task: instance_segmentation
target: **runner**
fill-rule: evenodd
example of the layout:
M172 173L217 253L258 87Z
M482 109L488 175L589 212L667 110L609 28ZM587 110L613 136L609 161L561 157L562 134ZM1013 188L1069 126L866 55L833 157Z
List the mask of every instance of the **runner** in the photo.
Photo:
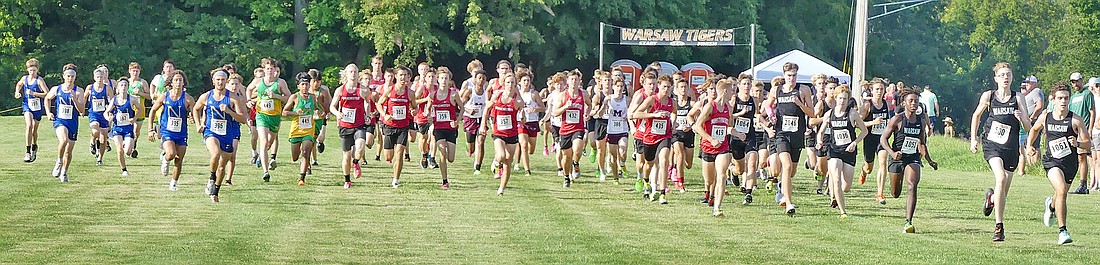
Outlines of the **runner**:
M349 64L344 69L341 74L343 84L333 92L332 101L329 106L329 112L339 114L338 123L343 154L342 161L342 171L344 175L344 189L351 188L351 175L354 174L356 179L361 178L362 172L359 161L365 159L365 150L374 145L374 135L376 123L370 118L375 112L375 95L369 88L357 82L359 78L359 70L355 64Z
M832 198L831 207L838 208L840 212L840 218L847 218L845 195L850 190L856 158L856 151L858 146L869 133L858 111L849 111L852 107L849 100L851 95L850 88L846 85L842 85L833 90L826 101L836 102L834 108L825 112L823 117L822 123L817 135L818 149L828 150L828 167L826 171L829 175L828 186L829 193ZM853 140L852 136L858 127L860 132ZM831 140L822 139L830 136ZM827 147L823 145L831 145Z
M108 136L113 139L118 147L117 157L121 170L121 175L125 177L129 175L126 164L125 159L127 155L131 154L134 147L135 138L136 108L134 105L139 103L138 96L132 96L126 92L130 87L128 79L124 77L116 81L115 96L110 99L104 113L105 117L111 124L111 128Z
M461 93L461 99L464 103L463 108L463 127L466 133L467 153L468 157L476 155L474 162L474 175L481 175L480 169L484 158L484 143L485 137L479 133L481 123L485 110L486 101L488 96L485 85L488 85L484 81L486 77L484 71L476 71L472 80L467 80Z
M671 125L676 109L674 100L670 97L673 84L671 76L663 75L658 79L657 92L646 99L635 109L633 119L642 120L646 127L641 134L643 152L645 164L642 169L642 176L649 176L651 188L643 195L652 201L658 201L657 191L661 192L658 199L661 204L668 204L666 196L669 161L669 148L672 136ZM651 174L652 170L657 170L657 174Z
M527 176L531 176L531 171L530 156L535 153L536 143L540 129L540 121L546 109L543 103L543 99L535 89L532 83L533 79L533 75L525 73L517 75L519 80L519 94L524 103L523 114L524 120L523 124L519 129L519 145L520 151L517 152L519 160L522 164Z
M497 195L502 195L512 173L512 157L518 143L518 127L524 124L518 121L520 112L524 105L521 99L517 98L517 82L515 76L507 72L502 78L504 83L493 98L489 107L490 115L483 117L479 131L483 134L489 131L489 123L493 124L492 132L495 146L495 156L494 161L499 162L500 168L496 170L496 178L500 179L500 184L497 191Z
M393 178L390 186L397 188L399 185L399 180L403 166L403 162L400 158L394 159L395 154L399 155L403 153L408 142L408 131L410 127L409 111L412 103L416 100L410 87L410 69L400 66L396 68L396 83L393 88L383 92L377 104L383 124L382 125L382 131L385 136L383 144L385 161L393 163Z
M165 151L164 159L166 163L162 163L161 172L163 176L168 176L169 171L168 162L172 163L175 170L172 175L169 185L169 190L173 191L177 190L177 185L183 163L183 159L186 154L188 133L187 126L188 115L195 103L194 99L185 92L187 84L185 73L181 70L177 70L168 76L172 88L155 100L151 109L151 113L160 113L160 117L150 116L150 119L159 118L159 121L149 124L149 140L154 142L158 129L161 140L161 149Z
M920 181L922 164L921 159L922 153L934 170L939 167L931 158L926 147L927 139L927 131L920 115L916 113L919 103L918 94L906 88L899 92L900 104L898 108L903 111L890 119L886 128L879 140L881 146L891 157L890 164L888 169L891 178L893 198L899 198L901 191L901 180L903 176L907 185L906 222L903 228L903 233L915 233L915 228L912 222L917 200L917 186ZM892 135L893 142L888 141Z
M93 71L93 75L94 83L88 85L82 99L88 107L86 111L89 121L89 127L91 132L93 152L92 152L96 159L96 165L100 167L105 152L108 138L107 134L110 128L110 124L104 114L106 110L109 99L113 98L113 91L110 91L106 83L107 78L107 73L101 68Z
M627 145L629 126L627 118L627 111L630 101L629 97L625 94L626 88L625 82L621 79L613 79L611 87L612 90L602 106L601 110L607 118L606 137L600 144L606 144L606 148L609 153L609 161L615 185L619 185L619 180L623 174L624 151L619 147Z
M312 79L307 72L300 72L295 77L297 84L298 93L291 94L287 102L282 111L282 116L292 116L290 130L288 137L291 144L291 158L292 162L297 162L301 158L299 174L298 186L304 186L307 173L311 171L313 156L313 150L316 140L315 136L317 128L314 122L315 115L324 115L324 108L319 105L316 95L317 91L312 90Z
M314 166L318 165L317 159L320 153L323 153L325 149L325 141L327 133L327 120L331 114L326 110L331 100L332 93L328 87L322 84L319 70L315 69L311 69L307 72L310 77L310 89L314 94L316 101L319 110L324 110L315 112L313 117L314 123L314 136L316 140L316 148L313 149L312 164Z
M557 115L555 112L558 107L565 88L566 73L562 72L558 72L552 77L547 97L547 118L549 125L549 131L552 137L553 146L550 151L554 153L555 158L554 160L557 166L557 172L559 177L565 177L564 166L562 163L562 152L560 152L560 144L562 120L561 115Z
M383 59L381 55L375 55L371 60L371 69L369 73L365 74L360 74L360 77L368 81L361 84L367 86L373 95L378 95L381 91L387 87L392 86L393 82L393 70L384 68ZM377 142L378 143L382 142L382 134L377 131L381 129L376 126L372 126L369 133L373 135L370 146ZM377 124L379 117L378 111L374 111L370 116L366 117L373 124ZM375 161L380 161L380 157L382 152L382 148L376 148L376 154ZM374 110L374 105L370 104L370 109ZM365 165L367 159L363 158L362 161ZM365 149L360 152L366 153Z
M227 81L226 88L235 102L236 111L244 117L244 122L233 121L228 123L236 123L236 126L227 126L227 133L233 138L232 147L233 153L228 154L229 158L225 166L224 180L224 184L228 185L232 185L232 180L237 164L237 155L238 147L241 136L241 130L240 125L244 123L247 127L247 122L251 116L247 104L248 100L247 91L243 83L243 77L235 73L230 73Z
M575 69L569 72L566 84L566 89L561 93L555 106L554 112L555 116L560 116L564 119L560 130L559 145L561 152L560 164L563 169L562 173L566 175L562 186L568 188L574 180L580 176L579 159L583 152L584 146L583 138L585 130L585 109L589 104L590 100L587 96L581 89L581 74L579 70Z
M635 184L635 192L643 192L645 197L648 198L648 190L650 190L650 185L656 185L649 182L649 176L644 174L645 163L645 159L638 159L638 156L644 154L644 150L642 140L647 127L647 120L634 116L640 105L652 95L656 94L657 77L655 72L643 73L641 79L642 89L633 95L628 110L628 119L633 120L633 125L630 129L634 140L634 151L633 158L635 162L637 180Z
M210 155L209 165L210 177L207 182L205 193L210 196L213 203L219 203L220 189L230 171L228 163L236 153L235 147L238 140L233 137L239 136L239 124L247 121L247 114L235 95L227 89L228 72L223 68L218 68L211 71L211 81L214 88L204 93L194 102L195 106L191 112L197 123L197 131L202 133L205 145ZM235 134L231 129L236 128Z
M818 178L818 194L828 194L833 189L823 186L828 182L829 170L831 168L828 161L830 158L829 153L832 146L831 126L822 126L825 113L829 111L836 106L834 92L840 81L834 77L823 77L824 86L818 88L817 104L814 106L816 119L809 119L810 128L814 128L814 134L809 135L815 143L813 148L812 158L817 160L812 168ZM824 129L824 134L821 139L817 139L817 129ZM851 108L855 106L854 101L845 105ZM845 114L850 110L844 110ZM817 142L818 140L826 142Z
M864 166L861 171L859 180L861 185L865 183L867 174L871 173L876 165L878 169L876 176L877 184L877 192L875 196L876 201L880 204L886 204L886 197L884 194L886 179L887 159L889 159L889 153L882 149L879 141L893 113L889 111L888 103L883 97L886 85L885 81L881 78L875 78L870 82L871 98L862 105L860 112L865 125L869 127L869 136L864 139L863 144Z
M264 58L260 61L264 71L263 78L254 80L249 86L250 95L257 106L256 123L259 145L259 159L263 172L262 179L268 183L272 177L270 171L276 168L276 161L278 133L281 122L281 114L284 104L291 93L285 80L278 77L277 62L271 58Z
M458 109L461 104L457 90L453 86L449 86L454 84L449 79L450 73L446 72L440 75L440 79L447 78L445 86L451 89L438 89L433 92L430 97L432 101L430 112L432 116L432 135L435 142L435 147L436 157L439 157L437 166L440 170L442 178L442 189L449 189L450 187L447 168L449 163L453 163L455 158L456 146L460 121L457 119Z
M38 75L39 71L39 60L31 58L25 63L27 75L22 77L16 84L14 97L21 99L22 106L22 112L25 123L25 139L26 151L23 162L29 163L36 161L38 146L38 129L43 115L46 111L43 107L43 100L47 95L49 91L45 90L48 86L42 77Z
M417 134L411 142L415 142L416 137L420 139L419 147L421 151L421 156L420 165L423 170L429 168L429 159L433 160L431 146L432 146L431 135L429 131L431 124L429 121L429 110L432 99L428 97L438 89L436 71L430 68L423 72L420 82L413 84L414 96L417 99L414 103L416 110L416 114L414 115L415 127Z
M674 83L676 124L675 131L672 138L671 156L672 162L668 170L675 187L682 193L687 192L684 183L684 170L692 168L696 134L693 130L693 125L695 122L698 113L691 113L694 100L689 93L689 89L687 80L681 79ZM725 142L725 139L719 139L719 141ZM728 161L724 164L728 167Z
M437 89L444 88L450 92L445 91L439 94L449 94L454 91L455 97L452 98L458 103L458 89L452 79L453 75L448 67L442 66L436 69L437 80L435 81ZM439 164L436 157L436 153L443 153L435 148L439 147L437 143L438 139L434 138L434 133L429 134L433 146L430 149L432 150L428 158L428 168L438 168ZM448 116L448 120L457 121L457 112L454 115ZM436 115L430 109L427 115ZM454 141L451 142L457 141L457 126L456 129L456 135ZM424 98L435 98L431 96L427 96ZM457 111L458 105L454 105ZM453 150L449 154L454 154Z
M617 170L617 168L608 168L606 140L607 136L608 122L608 113L602 107L612 92L610 86L610 73L599 71L594 79L597 84L589 89L590 95L592 105L588 107L590 120L588 123L591 127L586 126L588 132L586 135L592 148L589 152L590 163L596 163L597 173L601 182L605 180L609 170Z
M817 185L816 193L820 195L824 193L824 184L826 177L823 170L827 168L827 164L824 151L817 148L817 130L824 112L826 112L827 104L822 102L830 95L826 88L827 84L827 76L819 73L812 76L811 79L812 86L810 90L813 94L812 101L808 104L813 107L814 118L807 117L807 126L805 134L805 150L808 158L805 164L805 168L813 170ZM822 146L827 147L827 142Z
M1086 126L1082 120L1067 109L1070 92L1063 82L1056 82L1052 88L1053 104L1051 111L1043 115L1031 129L1027 139L1028 153L1033 156L1039 153L1033 143L1043 135L1048 147L1043 158L1043 165L1054 191L1054 195L1048 197L1044 203L1044 210L1043 222L1048 227L1053 225L1052 219L1056 217L1059 230L1057 244L1067 244L1073 242L1066 227L1067 211L1066 201L1069 189L1078 168L1076 156L1077 148L1089 147L1091 139Z
M780 169L781 181L779 190L782 197L779 201L780 206L786 206L786 214L793 216L796 208L793 202L792 186L792 179L796 172L798 159L802 149L804 133L807 127L806 118L814 118L811 106L810 90L803 86L799 86L796 82L798 68L797 64L789 62L783 65L783 82L770 93L768 101L765 105L774 107L776 118L774 126L776 133L775 142L778 165Z
M752 193L755 189L758 176L758 165L760 145L764 140L762 133L756 129L758 125L755 121L758 114L757 106L760 106L760 99L753 95L761 92L750 92L754 90L752 76L747 74L742 74L737 77L737 93L731 100L734 104L736 117L731 117L732 130L738 133L746 135L746 139L742 141L736 138L731 138L730 151L735 169L732 175L734 185L740 185L740 191L745 195L742 204L747 205L753 202ZM744 182L737 181L737 176L744 176Z
M146 100L152 100L151 92L149 83L140 77L141 71L141 66L136 62L131 62L128 67L129 76L127 79L129 86L126 90L126 93L132 96L135 96L136 104L132 104L135 109L135 113L130 116L136 118L134 123L135 133L134 134L135 140L130 143L131 145L129 156L132 158L137 158L138 154L136 137L138 137L137 130L143 128L142 125L147 115L146 110Z
M244 90L247 97L246 104L249 110L249 119L247 124L250 130L250 142L252 151L251 154L250 164L254 164L258 168L262 166L259 157L260 153L258 151L257 144L259 137L256 121L256 103L253 99L258 97L247 87L246 87L240 89ZM261 81L265 75L263 66L258 68L254 69L253 78L248 84L252 84Z
M993 241L1004 241L1004 206L1015 169L1019 162L1019 133L1021 126L1025 130L1030 130L1031 126L1030 122L1025 116L1023 97L1017 97L1015 92L1011 90L1012 72L1010 65L1001 61L993 66L994 80L997 85L997 90L990 90L982 93L971 122L971 141L970 148L972 153L978 153L978 139L982 139L982 151L992 170L996 185L991 189L987 189L983 206L983 213L987 216L995 210L995 225ZM982 115L988 108L991 113L983 126L984 132L982 138L978 138L979 123Z
M726 80L720 80L716 85L714 93L715 99L703 106L700 112L698 121L692 125L692 129L701 137L700 148L702 152L701 158L703 162L702 174L707 183L713 183L714 189L705 191L715 197L707 202L713 205L713 217L725 217L720 208L726 189L726 183L727 171L731 157L730 147L728 135L732 109L729 103L733 87L732 81ZM736 131L732 133L737 140L744 141L746 135ZM717 179L719 175L723 179Z
M77 67L70 63L63 66L63 84L54 87L50 90L45 99L45 109L53 109L51 104L56 105L56 110L46 112L48 119L53 121L53 125L58 141L58 158L51 174L62 182L68 182L68 172L72 157L72 153L78 133L79 111L84 109L85 101L77 100L84 97L81 87L75 85Z

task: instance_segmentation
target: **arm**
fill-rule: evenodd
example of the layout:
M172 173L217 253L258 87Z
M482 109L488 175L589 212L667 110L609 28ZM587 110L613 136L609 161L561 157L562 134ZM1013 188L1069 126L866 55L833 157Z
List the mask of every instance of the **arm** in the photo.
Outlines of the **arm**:
M854 127L860 131L859 135L855 138L849 146L848 146L846 151L850 152L854 152L858 148L858 144L863 142L864 139L869 135L869 131L866 124L862 121L861 117L862 115L858 113L849 113L849 119L853 122Z
M1027 150L1027 154L1030 156L1034 156L1037 152L1032 144L1039 138L1039 134L1041 133L1043 128L1045 128L1045 123L1046 123L1045 119L1038 119L1037 122L1028 132L1025 146ZM1075 122L1079 120L1074 120ZM1076 127L1076 124L1073 125Z
M236 99L230 99L232 108L223 108L222 111L228 114L236 121L240 123L246 123L248 118L246 114L245 108L241 107L244 106Z
M879 145L892 157L896 159L900 157L900 152L897 150L893 150L891 145L889 143L890 138L896 129L900 121L900 119L904 117L904 115L897 115L890 119L883 133L880 137L880 141Z
M283 116L299 116L300 114L299 112L294 110L295 105L296 107L297 102L298 94L293 94L291 95L290 95L288 99L289 99L284 106L282 113Z
M706 131L703 127L703 123L695 123L691 127L700 138L704 141L712 143L721 142L709 134L712 132ZM703 108L700 112L700 120L708 120L713 110L713 105L707 104Z
M163 97L158 97L152 101L154 101L151 107L148 112L148 119L151 121L160 117L154 117L154 113L158 113L163 106ZM151 135L155 131L154 122L147 122L150 134Z
M22 96L22 92L24 88L24 85L23 78L20 78L17 82L13 90L14 90L14 98L21 98Z
M52 109L52 102L56 97L57 92L55 91L59 88L57 87L52 87L54 88L50 88L48 94L47 92L46 98L44 101L44 106L45 112L49 120L55 120Z
M275 94L274 92L271 97L280 100L284 102L287 102L289 98L292 93L289 89L289 87L286 81L282 79L278 79L279 93Z
M633 114L633 119L643 119L657 117L655 114L646 112L652 107L655 99L654 97L649 97L642 102L635 110Z
M204 110L206 106L206 102L210 92L206 92L201 95L195 106L191 111L191 115L195 119L197 124L196 128L199 133L203 132L205 124L205 116Z
M1023 130L1027 131L1031 129L1031 119L1027 116L1025 116L1027 112L1024 108L1026 102L1023 97L1016 97L1017 103L1017 118L1023 126ZM1091 110L1095 108L1090 108Z
M977 150L978 139L977 141L978 133L978 129L980 122L981 117L985 110L989 105L989 101L991 96L991 92L987 91L982 93L971 120L970 127L970 132L971 152L976 154Z
M568 107L563 104L565 99L563 98L565 97L557 97L555 100L555 109L552 110L553 114L553 116L559 116L563 115L563 114Z
M340 108L339 101L340 100L334 100L338 98L338 94L343 88L338 87L337 89L333 90L332 98L334 99L329 102L329 108L330 112L335 114L338 115L337 120L342 119L342 112ZM370 104L366 104L364 105L368 105Z
M86 105L88 97L87 96L78 86L74 86L73 89L74 98L83 98L86 100L79 100L75 102L74 103L77 112L80 113L80 116L86 115L84 112L87 106Z

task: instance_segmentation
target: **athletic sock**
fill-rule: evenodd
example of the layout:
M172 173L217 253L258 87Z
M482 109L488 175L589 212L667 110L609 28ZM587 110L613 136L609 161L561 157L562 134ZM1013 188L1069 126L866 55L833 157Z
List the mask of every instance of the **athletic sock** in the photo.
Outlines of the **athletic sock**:
M216 172L210 172L210 180L212 181L216 180Z
M353 164L357 164L355 165L359 164L359 160L357 159L353 159Z
M1059 232L1069 231L1068 230L1066 226L1065 226L1060 226L1059 228Z
M346 182L351 182L350 175L344 175L345 181Z
M301 180L305 180L306 176L306 174L304 173L300 173L300 178Z
M26 150L28 150L25 152L30 153L31 151L31 146L27 145L29 146L26 146Z
M36 144L34 144L30 147L32 147L32 151L35 151L35 153L38 149L38 145Z
M475 164L475 170L480 171L481 167L481 164Z
M215 196L219 195L220 190L221 186L221 185L216 184L215 186L214 184L213 191L212 189L211 195Z

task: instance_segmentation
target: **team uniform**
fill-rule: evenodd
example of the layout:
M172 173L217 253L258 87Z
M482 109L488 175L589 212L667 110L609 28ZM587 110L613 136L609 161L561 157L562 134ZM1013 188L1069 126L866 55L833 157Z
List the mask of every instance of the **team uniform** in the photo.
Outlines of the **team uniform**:
M573 140L583 139L585 131L585 122L581 119L584 115L587 106L584 103L583 92L580 92L576 95L568 95L568 91L562 94L563 99L563 103L568 105L561 118L562 122L559 132L559 150L567 150L573 148Z
M256 125L259 127L267 128L271 131L277 133L280 127L283 104L281 100L268 96L268 92L273 93L281 93L278 86L279 81L277 80L271 84L267 84L261 79L257 86L257 104Z
M493 129L492 133L494 139L499 139L508 144L518 144L518 139L519 127L517 122L519 110L514 107L515 98L508 102L505 102L499 98L490 106L490 120L493 124Z
M420 134L428 134L431 125L428 121L428 117L429 113L428 107L431 101L429 101L424 103L416 105L417 111L414 117L416 131ZM423 95L420 95L420 97L426 97L433 94L438 88L433 85L430 87L425 89ZM411 90L416 92L416 89Z
M289 142L293 144L300 143L304 141L308 141L315 142L316 128L313 118L316 113L316 98L311 96L307 98L300 93L299 94L295 103L294 110L301 114L292 120L289 135Z
M219 149L226 153L235 153L233 145L234 135L230 133L231 128L236 127L239 135L239 124L225 112L221 111L222 105L227 108L232 108L231 97L228 91L220 100L216 99L213 92L207 94L204 113L205 121L203 135L204 139L215 138L218 142Z
M1042 158L1044 169L1048 171L1054 168L1058 168L1062 171L1064 180L1067 185L1072 183L1077 174L1078 168L1078 157L1077 148L1072 146L1071 139L1077 139L1077 134L1072 125L1073 118L1075 115L1071 112L1067 111L1067 116L1060 120L1056 119L1053 113L1049 112L1043 115L1046 124L1045 129L1045 138L1047 142L1047 151Z
M983 127L985 132L982 136L982 148L985 160L987 161L995 157L1002 158L1004 169L1010 172L1015 170L1019 163L1019 133L1021 129L1021 125L1015 114L1018 109L1016 95L1013 90L1007 102L1000 102L995 95L991 95L989 110L990 113Z
M387 150L393 149L397 145L407 145L408 141L408 130L411 124L408 113L411 102L409 98L409 94L411 90L406 89L405 93L400 95L392 94L388 99L384 105L384 111L392 116L390 121L383 121L382 132L384 136L383 148Z
M444 140L452 144L457 144L458 129L452 123L457 116L458 106L453 105L452 93L448 91L444 94L448 95L443 99L437 99L438 95L432 98L431 104L432 108L432 115L434 115L433 128L433 137L437 140Z
M695 140L696 136L694 131L690 130L691 125L688 118L688 115L692 108L693 101L688 97L684 104L680 104L680 100L673 100L675 105L676 123L675 132L673 135L673 142L682 143L685 148L692 149L695 147Z
M138 99L135 106L134 104L135 116L133 117L137 117L137 121L144 121L146 114L145 100L139 94L142 90L142 84L144 80L140 79L135 80L130 81L126 91L128 95L136 97Z
M470 87L471 91L470 98L464 103L463 108L465 110L473 110L469 112L463 110L463 127L467 135L466 141L471 144L475 142L481 126L481 120L483 117L485 111L486 99L486 95L488 91L483 90L481 95L476 94L474 88Z
M373 133L375 130L375 123L366 116L366 105L374 106L371 98L361 95L361 91L357 82L351 92L348 91L348 83L338 88L339 94L337 99L341 111L338 122L339 132L342 142L342 150L346 152L352 151L355 144L356 139L366 139L368 133Z
M862 144L864 159L865 163L873 163L876 158L878 151L882 150L879 140L884 132L889 120L893 113L889 111L887 101L883 100L880 106L876 106L872 100L865 103L869 105L869 110L864 119L864 122L871 122L877 118L881 118L883 122L869 127L869 136L864 139Z
M743 160L748 153L757 151L758 147L755 141L762 141L765 139L755 139L762 136L753 129L757 127L754 120L754 115L756 111L755 101L750 97L743 102L739 97L735 97L735 108L734 113L744 112L746 113L742 116L732 120L733 130L746 136L744 141L735 137L730 134L725 134L729 141L729 152L734 160Z
M56 91L56 97L54 100L53 104L57 106L55 110L56 115L53 124L53 128L64 127L69 131L67 136L70 141L76 141L79 126L78 123L78 114L76 112L75 100L73 97L73 93L80 88L74 85L69 92L63 91L62 84L54 88Z
M187 120L189 112L186 106L186 93L182 93L174 100L169 93L164 93L163 107L160 113L161 115L159 120L160 134L163 142L172 141L178 146L187 146Z
M728 135L730 116L730 110L729 106L723 103L719 104L719 101L712 101L712 110L707 120L701 121L703 130L709 133L711 137L723 141L716 145L709 141L704 140L700 142L700 148L702 152L701 158L706 162L713 163L718 155L731 152L731 137L727 137ZM742 159L744 156L744 152L741 152ZM724 108L720 108L720 105L724 105ZM734 140L741 141L738 139L734 138Z
M803 146L806 128L806 115L800 107L793 102L794 98L798 96L799 89L795 88L790 92L785 92L779 89L776 96L777 102L775 109L775 120L774 129L777 134L773 141L775 149L773 153L778 154L785 152L789 154L792 162L798 162Z
M96 87L94 84L89 87L87 92L88 98L87 106L88 110L87 114L90 127L94 122L98 128L92 126L92 129L109 129L109 123L104 114L107 102L108 101L107 88L105 84L101 86L99 91L96 91Z
M32 93L41 93L45 92L38 82L38 78L31 79L27 76L23 76L23 86L22 101L21 105L23 113L30 113L33 119L40 122L42 115L46 114L43 106L42 98L30 94Z
M607 118L607 142L610 143L619 144L620 140L628 137L629 129L629 124L627 118L627 112L629 105L630 97L623 95L618 98L607 99L608 108L605 114Z
M856 151L848 152L847 148L855 137L856 133L848 111L841 113L836 111L829 119L829 124L825 127L828 129L823 136L822 143L828 157L839 159L846 164L854 167L856 160Z
M112 110L112 114L114 118L114 122L112 122L111 129L108 135L110 137L120 136L125 139L128 138L135 138L135 129L130 119L136 117L141 117L136 115L135 107L133 104L138 102L132 102L132 96L126 95L124 101L115 99L111 103L115 105Z
M645 124L649 126L648 130L643 130L642 138L642 146L644 150L643 154L646 161L653 161L656 157L659 150L665 148L669 148L671 144L672 133L670 129L671 120L676 110L675 103L671 97L665 100L668 102L663 102L656 96L652 96L653 100L653 104L649 112L652 113L663 113L670 114L665 118L659 118L657 117L645 119Z
M900 151L902 154L900 159L895 159L891 158L888 168L888 172L895 174L900 174L904 173L904 168L909 165L913 164L919 167L922 165L918 148L921 143L920 137L923 130L923 120L919 115L915 115L913 120L903 117L900 120L902 126L901 130L896 130L894 133L891 148L896 151Z

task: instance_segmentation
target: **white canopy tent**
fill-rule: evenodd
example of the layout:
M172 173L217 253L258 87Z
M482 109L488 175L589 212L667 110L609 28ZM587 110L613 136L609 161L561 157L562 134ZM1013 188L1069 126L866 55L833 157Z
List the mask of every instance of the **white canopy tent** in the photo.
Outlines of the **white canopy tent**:
M755 68L743 71L742 74L752 74L756 80L767 82L775 77L783 74L782 68L785 63L792 62L799 66L797 81L799 83L810 83L811 77L816 74L820 73L837 78L843 83L851 83L851 76L813 56L799 50L793 50L767 60L755 66ZM757 73L753 74L754 69Z

